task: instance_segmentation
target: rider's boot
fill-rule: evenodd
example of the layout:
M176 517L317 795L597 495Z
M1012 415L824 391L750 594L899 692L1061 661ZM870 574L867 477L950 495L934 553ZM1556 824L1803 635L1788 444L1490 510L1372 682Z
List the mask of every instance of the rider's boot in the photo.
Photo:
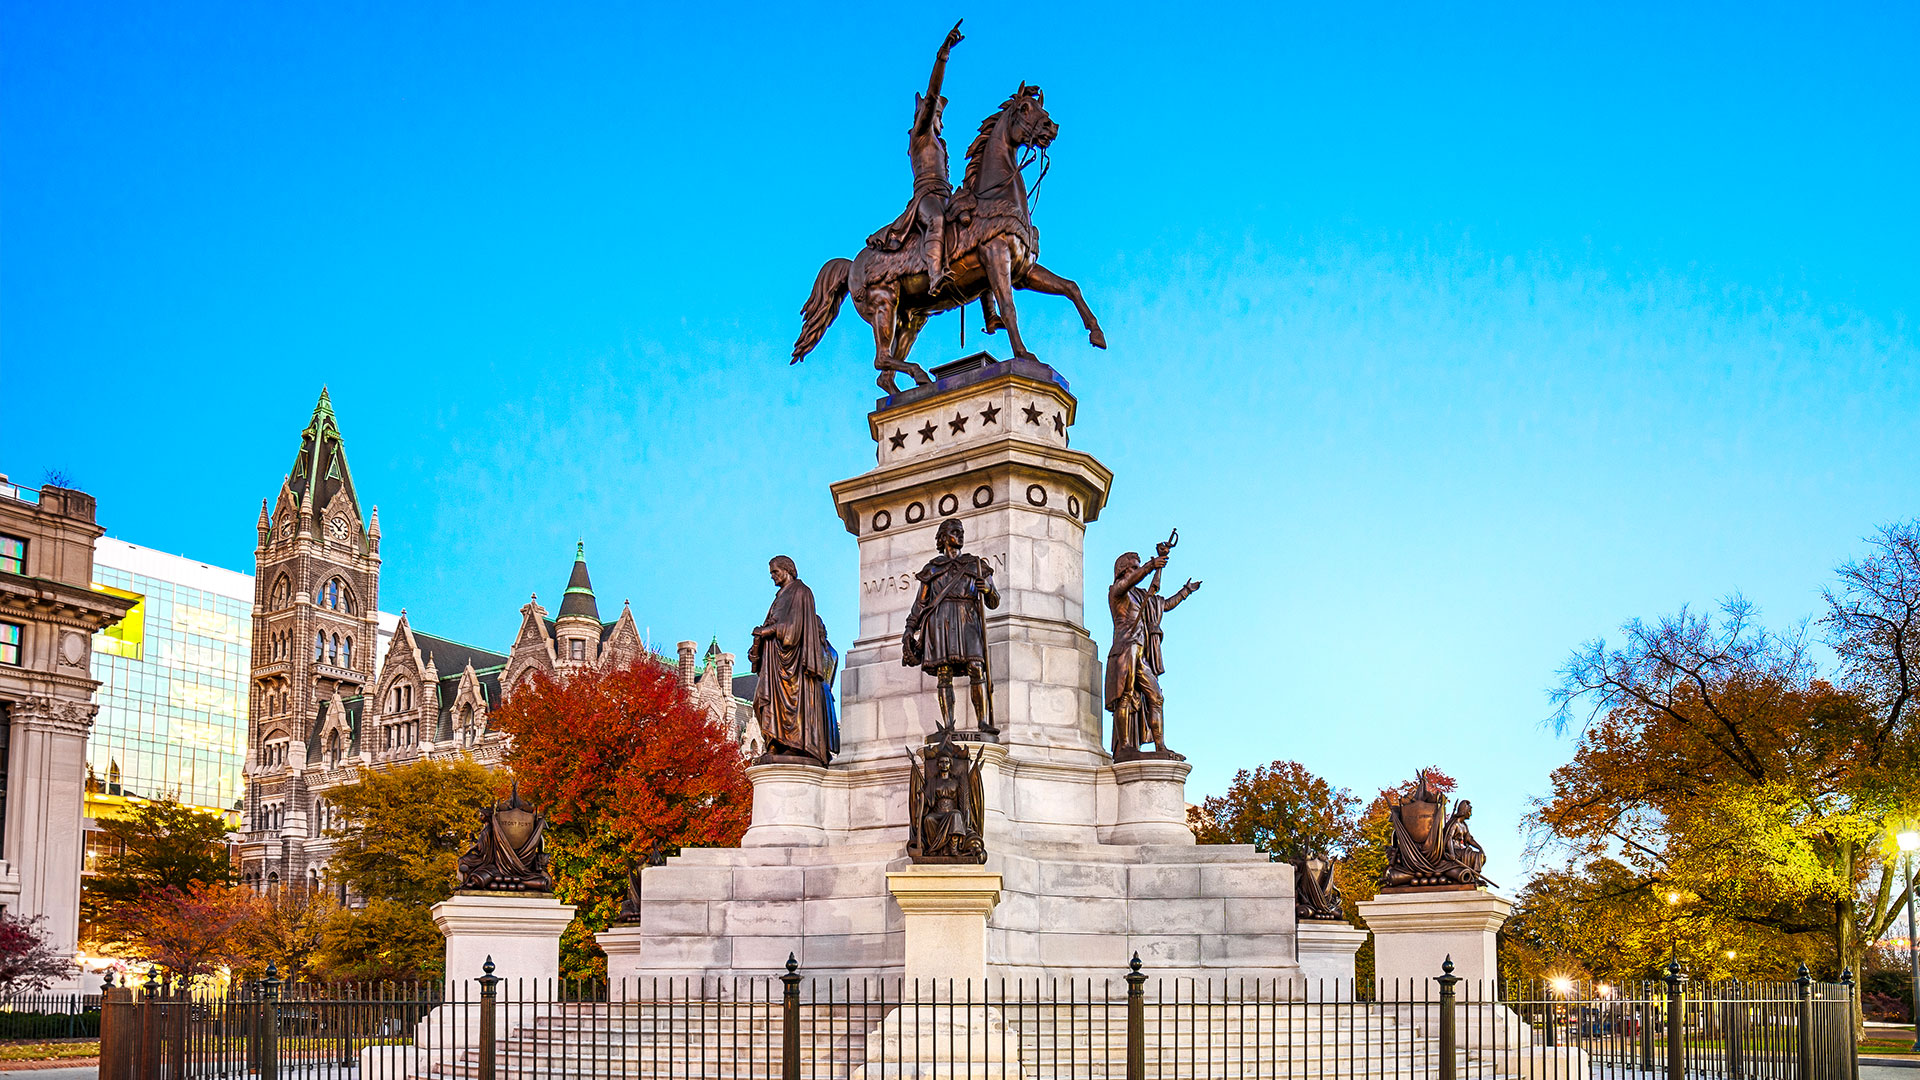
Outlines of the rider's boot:
M936 231L930 234L925 243L924 254L929 280L928 291L929 295L935 295L942 291L951 279L944 259L942 239Z

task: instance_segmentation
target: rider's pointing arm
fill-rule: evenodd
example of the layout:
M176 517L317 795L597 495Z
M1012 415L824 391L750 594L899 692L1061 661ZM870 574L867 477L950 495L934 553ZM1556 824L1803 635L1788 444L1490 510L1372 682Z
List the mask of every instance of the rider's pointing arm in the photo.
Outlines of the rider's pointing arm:
M939 110L939 102L944 76L944 70L952 47L964 39L960 31L960 22L956 22L937 53L936 60L931 73L927 91L920 104L918 113L915 118L915 133L923 133L930 129L934 117Z

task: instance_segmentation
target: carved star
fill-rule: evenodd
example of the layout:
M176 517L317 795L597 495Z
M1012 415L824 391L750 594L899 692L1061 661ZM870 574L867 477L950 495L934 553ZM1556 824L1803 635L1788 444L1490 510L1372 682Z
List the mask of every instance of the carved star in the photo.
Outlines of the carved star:
M1027 423L1038 426L1041 422L1042 409L1035 403L1023 408L1022 411L1025 415Z
M926 425L918 430L922 443L925 443L933 441L937 428L932 421L928 421Z
M947 422L950 428L950 433L957 434L964 432L968 419L963 413L956 413L955 419Z
M981 412L981 417L983 424L993 424L997 422L997 416L1000 409L996 404L989 403L985 409Z
M906 443L907 437L906 433L896 428L896 432L888 436L892 449L902 449Z
M1062 414L1057 411L1053 416L1053 424L1057 434L1064 435L1066 426Z

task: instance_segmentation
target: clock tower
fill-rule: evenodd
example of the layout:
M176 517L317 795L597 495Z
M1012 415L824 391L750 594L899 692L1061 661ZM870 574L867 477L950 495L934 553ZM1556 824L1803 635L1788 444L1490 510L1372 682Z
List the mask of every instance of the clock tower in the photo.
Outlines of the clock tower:
M323 388L293 464L273 501L263 501L257 532L252 671L250 683L246 813L243 875L264 885L303 882L307 875L306 845L317 837L318 822L307 780L321 768L317 738L328 711L369 688L375 663L380 557L377 507L364 520L328 393Z

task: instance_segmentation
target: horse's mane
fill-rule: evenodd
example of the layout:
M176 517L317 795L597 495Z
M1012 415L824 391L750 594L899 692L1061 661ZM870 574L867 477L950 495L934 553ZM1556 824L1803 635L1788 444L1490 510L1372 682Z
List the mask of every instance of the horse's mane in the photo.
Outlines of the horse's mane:
M974 189L992 131L1004 113L1023 99L1040 100L1041 90L1037 87L1022 83L1019 89L981 122L976 137L969 145L965 153L966 163L961 188Z

